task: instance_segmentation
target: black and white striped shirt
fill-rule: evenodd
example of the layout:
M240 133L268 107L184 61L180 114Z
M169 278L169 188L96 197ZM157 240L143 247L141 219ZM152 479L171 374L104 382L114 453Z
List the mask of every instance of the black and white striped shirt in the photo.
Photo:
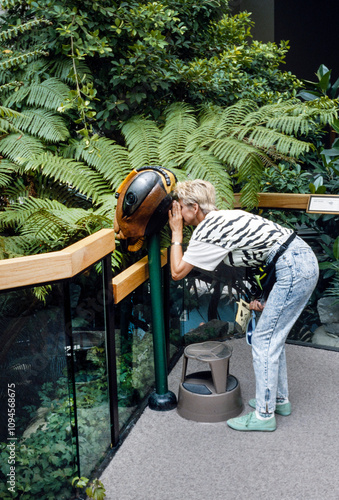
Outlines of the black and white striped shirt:
M293 231L262 217L240 210L221 210L208 213L203 221L195 228L188 247L183 257L184 261L202 269L213 271L222 260L228 265L236 267L255 267L264 263L272 246L278 241L284 242Z

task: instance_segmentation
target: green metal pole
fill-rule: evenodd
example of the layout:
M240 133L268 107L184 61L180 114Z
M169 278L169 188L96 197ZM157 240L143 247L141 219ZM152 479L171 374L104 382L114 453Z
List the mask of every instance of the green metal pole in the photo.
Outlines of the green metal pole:
M150 286L151 296L152 322L154 357L155 379L155 392L150 395L149 402L150 409L161 411L170 410L176 407L176 397L173 392L168 391L167 370L166 342L165 335L163 298L161 272L160 233L157 233L148 237L147 241L148 245L149 267Z

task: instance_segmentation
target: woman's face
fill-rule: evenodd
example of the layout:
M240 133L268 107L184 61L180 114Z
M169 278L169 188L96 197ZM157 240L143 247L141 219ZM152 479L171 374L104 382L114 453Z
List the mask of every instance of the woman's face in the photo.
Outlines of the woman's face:
M199 221L197 219L198 204L190 205L185 205L179 198L179 202L181 209L181 214L182 216L184 221L184 225L191 225L195 226L198 225Z

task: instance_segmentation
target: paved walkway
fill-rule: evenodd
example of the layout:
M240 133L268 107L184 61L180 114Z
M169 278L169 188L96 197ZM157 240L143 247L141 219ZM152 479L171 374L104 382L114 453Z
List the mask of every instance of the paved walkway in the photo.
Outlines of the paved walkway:
M339 478L338 469L339 451L338 426L339 404L338 392L339 353L335 352L292 345L286 345L290 387L290 398L293 410L290 417L277 416L277 430L272 433L241 433L228 428L225 422L212 424L199 423L183 419L175 410L167 412L154 412L147 407L134 427L101 476L109 500L324 500L339 500ZM251 410L246 403L254 394L254 381L250 349L243 338L229 341L234 350L230 362L230 372L238 378L245 406L243 414ZM169 388L177 393L183 361L181 359L169 375Z

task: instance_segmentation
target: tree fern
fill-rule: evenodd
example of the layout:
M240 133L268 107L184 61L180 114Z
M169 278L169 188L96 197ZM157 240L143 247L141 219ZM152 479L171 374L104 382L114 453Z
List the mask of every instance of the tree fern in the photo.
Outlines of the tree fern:
M38 50L38 49L33 51L25 53L20 53L22 54L9 58L0 61L0 70L7 70L18 66L31 61L32 59L43 56L48 56L48 52L47 52L43 50Z
M14 26L6 30L2 30L0 33L0 40L4 40L3 41L12 39L17 37L26 32L36 28L44 24L52 24L51 22L45 19L41 18L42 19L35 19L31 21L24 23L21 24L17 26ZM1 5L4 6L4 0Z
M61 105L64 102L69 98L69 92L70 90L68 86L56 78L51 78L40 83L31 86L27 88L25 87L20 88L17 92L11 94L5 102L8 106L12 106L17 103L22 103L23 101L27 103L27 105L41 107L52 110L57 110Z
M20 166L28 159L41 153L45 150L44 144L38 139L32 136L21 134L23 133L13 133L3 138L0 142L0 154L3 156L8 158Z
M127 147L129 151L129 157L132 168L135 168L147 165L159 165L160 161L159 154L158 143L160 136L160 132L156 124L150 120L147 120L141 117L135 117L127 122L122 128L122 133L124 136Z
M44 175L53 179L61 181L66 185L72 188L75 187L81 193L91 199L96 203L101 196L112 192L107 183L99 173L80 162L76 162L74 159L62 158L51 153L46 152L32 158L25 162L25 171L28 172L36 170L41 171Z
M256 206L261 177L265 167L281 160L295 162L299 154L309 150L312 144L298 138L305 128L300 117L303 112L308 116L310 130L317 130L323 119L319 115L334 116L336 112L334 103L331 109L291 104L262 107L251 101L243 101L226 109L214 107L198 111L182 103L168 108L162 125L139 116L128 122L121 128L126 146L117 144L113 141L96 135L79 140L73 139L63 145L57 141L58 149L52 145L53 133L47 134L47 126L40 139L38 128L29 121L34 112L25 118L13 117L9 119L26 131L19 134L10 133L0 141L0 152L7 162L0 171L4 192L10 196L10 205L0 213L0 227L28 237L33 252L61 247L102 227L112 227L116 202L114 192L132 169L147 165L160 165L172 169L179 179L190 178L202 178L210 181L216 187L218 206L225 208L232 206L234 184L241 187L243 206L249 208ZM28 178L23 182L14 182L7 187L8 179L16 172ZM38 117L46 117L46 111L39 112ZM70 203L68 195L73 195L74 204ZM28 185L32 177L33 191ZM35 199L29 196L34 191Z
M63 118L59 115L53 112L37 108L35 109L27 109L23 111L21 116L12 120L13 125L23 131L52 143L64 142L70 135Z
M10 108L4 107L5 106L0 106L0 113L1 117L9 119L12 118L17 118L21 116L21 113L18 112Z
M160 149L159 153L160 159L160 163L164 166L170 167L172 163L176 163L178 158L185 152L188 138L195 130L197 128L198 122L192 107L183 103L178 103L170 106L165 114L166 120L165 125L162 130L160 142ZM181 166L178 163L177 166Z
M74 141L65 149L63 153L65 157L69 156L77 160L81 160L101 174L104 179L108 181L113 190L117 188L132 169L132 163L127 149L106 138L95 136L88 140ZM142 159L140 163L144 164Z
M86 63L82 60L76 60L74 61L70 58L63 57L53 62L53 65L49 64L49 68L51 72L55 77L68 84L71 85L74 83L74 64L76 65L76 69L79 80L82 81L85 77L87 81L92 81L94 78L89 68Z
M207 180L215 186L217 195L217 203L220 208L229 208L233 206L233 198L232 181L230 176L226 171L223 163L216 158L211 152L201 148L196 148L193 154L187 155L185 163L185 172L188 177L193 179L196 178Z
M0 163L0 187L10 186L9 185L13 182L13 173L17 173L17 166L13 163L10 161L6 159L2 159Z

